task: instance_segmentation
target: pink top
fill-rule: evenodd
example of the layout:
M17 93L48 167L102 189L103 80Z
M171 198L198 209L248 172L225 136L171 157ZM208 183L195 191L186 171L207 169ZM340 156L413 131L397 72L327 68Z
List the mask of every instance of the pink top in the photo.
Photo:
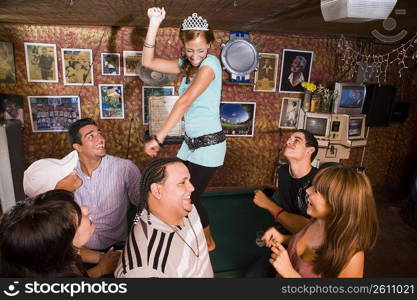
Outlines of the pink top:
M312 261L308 261L308 262L301 259L302 258L298 256L296 249L296 245L301 236L302 237L309 225L307 225L299 232L292 238L287 248L287 251L291 262L295 270L304 278L320 278L321 276L320 274L316 274L313 269L313 263Z

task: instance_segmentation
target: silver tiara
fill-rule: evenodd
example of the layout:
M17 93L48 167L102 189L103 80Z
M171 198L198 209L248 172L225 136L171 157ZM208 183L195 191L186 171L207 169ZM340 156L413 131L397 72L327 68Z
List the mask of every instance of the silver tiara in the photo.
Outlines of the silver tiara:
M193 13L192 15L185 19L183 21L182 25L181 30L197 30L208 31L208 23L206 19L204 19L196 13Z

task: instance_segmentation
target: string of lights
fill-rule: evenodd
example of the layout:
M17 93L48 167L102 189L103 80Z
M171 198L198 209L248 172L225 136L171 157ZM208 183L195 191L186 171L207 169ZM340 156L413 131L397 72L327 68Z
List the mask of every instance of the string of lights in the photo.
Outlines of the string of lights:
M342 67L343 71L352 71L351 75L353 79L360 67L364 73L364 78L374 76L377 80L378 84L380 84L382 80L387 81L387 72L390 66L394 64L398 65L398 74L401 79L404 70L408 68L407 64L409 56L413 60L417 60L417 51L413 51L417 42L417 34L416 34L404 44L384 54L365 54L355 50L342 34L338 42L338 50L341 55Z

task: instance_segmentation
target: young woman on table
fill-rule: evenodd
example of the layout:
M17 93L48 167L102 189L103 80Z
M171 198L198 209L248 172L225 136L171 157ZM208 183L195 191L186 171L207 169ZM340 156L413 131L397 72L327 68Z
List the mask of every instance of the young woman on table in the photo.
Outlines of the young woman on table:
M157 156L169 131L184 117L185 125L185 138L179 151L177 157L185 161L191 175L191 182L195 189L191 196L193 203L196 207L202 223L209 251L214 250L215 246L210 230L208 215L200 200L200 196L204 191L217 168L223 164L226 151L225 135L221 128L219 108L222 84L222 71L220 61L214 56L207 53L214 39L214 35L206 20L194 13L183 21L180 30L180 39L184 46L184 55L177 59L161 59L154 56L157 31L166 14L164 8L155 7L148 9L149 25L143 49L142 62L143 66L158 72L169 73L183 73L183 77L179 89L179 98L159 131L150 140L145 143L145 152L152 157Z

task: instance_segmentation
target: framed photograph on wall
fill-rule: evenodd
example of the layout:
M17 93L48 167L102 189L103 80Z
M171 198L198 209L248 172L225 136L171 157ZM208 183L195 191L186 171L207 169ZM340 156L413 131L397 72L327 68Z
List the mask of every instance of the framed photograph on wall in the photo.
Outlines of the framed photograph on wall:
M68 128L72 123L81 118L80 101L79 96L28 96L28 103L31 122L33 132L57 132L68 131Z
M0 41L0 83L16 83L16 75L14 57L13 44L10 42Z
M286 93L303 93L304 91L301 85L301 82L306 81L310 81L310 77L311 73L313 58L313 52L311 51L296 50L290 49L284 49L282 57L280 83L279 92Z
M336 158L337 156L337 151L338 149L332 145L333 146L331 146L326 149L325 158Z
M220 112L221 124L226 136L243 137L252 137L254 134L254 129L256 109L256 102L232 102L222 101L220 104Z
M53 82L58 83L57 55L56 50L56 44L34 43L30 43L24 42L25 51L26 65L28 80L28 82Z
M24 111L23 106L23 96L19 95L11 94L0 94L0 124L6 123L10 120L19 120L23 128L24 123L23 112Z
M93 64L92 49L85 49L61 48L62 58L62 67L64 76L64 85L94 85L93 78Z
M258 67L256 73L255 71L254 91L263 92L275 92L276 90L277 75L279 59L279 55L271 53L259 53L260 57L258 63Z
M138 68L141 64L142 55L142 51L123 51L123 56L124 72L124 76L138 76Z
M105 119L124 119L124 113L123 84L99 84L99 89L100 111L100 118Z
M120 75L120 54L118 53L101 53L101 61L102 75L113 75L115 76Z
M279 124L279 128L290 129L296 129L298 121L299 113L301 105L301 100L303 99L297 98L292 98L284 97L282 102L281 109Z
M157 133L161 129L164 124L166 119L170 113L179 97L180 96L149 96L149 134L152 135ZM182 121L178 121L170 130L167 134L166 138L171 138L180 137L184 134L183 130Z
M142 109L143 125L148 125L149 123L149 97L154 96L173 96L174 94L174 86L164 86L160 87L154 86L143 86L142 89Z

